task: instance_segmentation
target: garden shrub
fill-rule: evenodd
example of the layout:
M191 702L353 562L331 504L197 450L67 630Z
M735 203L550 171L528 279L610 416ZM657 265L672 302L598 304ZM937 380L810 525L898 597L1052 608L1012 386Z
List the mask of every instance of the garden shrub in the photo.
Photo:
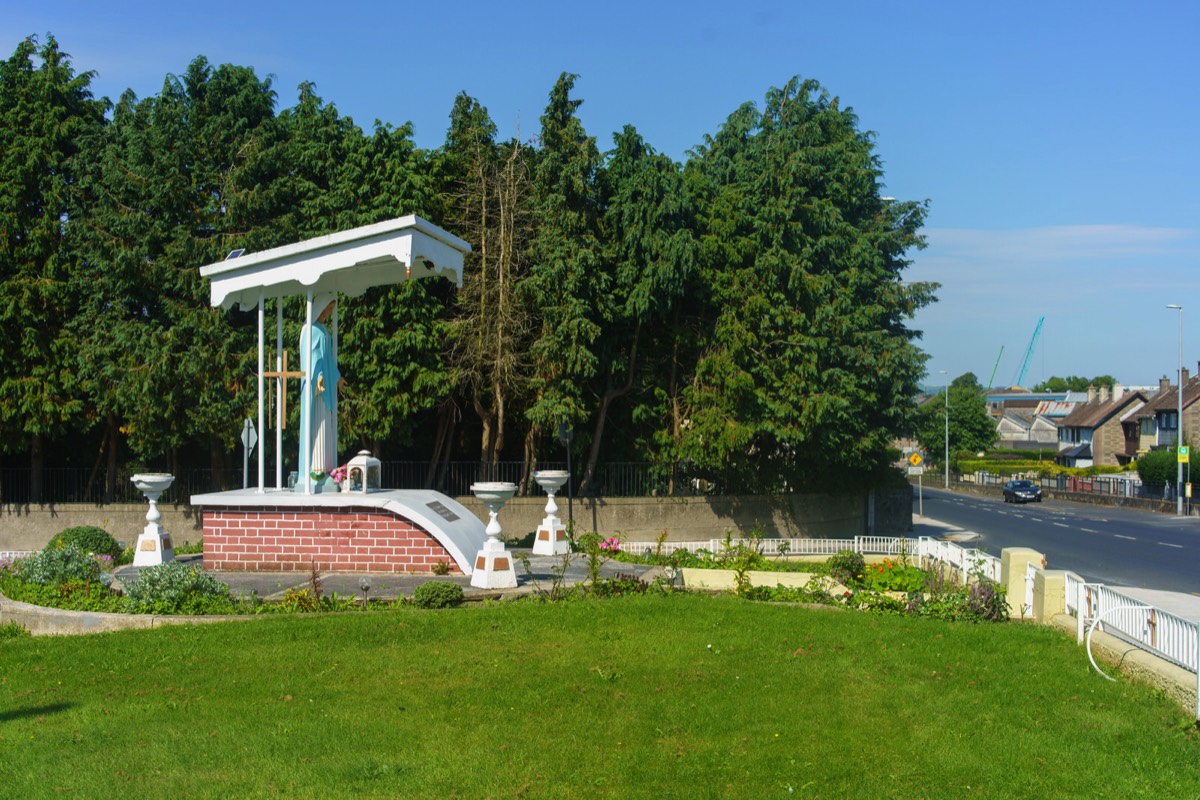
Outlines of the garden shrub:
M915 595L908 608L913 614L949 621L980 622L1002 622L1010 619L1004 587L988 579L980 579L967 585L944 589L924 595Z
M989 579L981 579L970 584L964 599L964 605L967 618L973 621L1003 621L1009 619L1009 611L1006 596L1006 589L1001 585Z
M593 586L593 594L598 597L612 597L630 594L645 594L651 585L633 574L619 573L615 577L602 579Z
M137 578L126 590L131 612L137 613L180 614L229 613L234 610L234 602L229 593L229 587L195 567L176 561L142 569Z
M9 569L14 578L24 582L56 587L69 581L92 582L98 580L101 570L98 562L77 543L70 543L60 548L52 548L48 546L45 550L14 561Z
M1157 450L1153 450L1140 457L1136 463L1137 472L1145 487L1150 490L1161 491L1165 485L1175 481L1177 473L1177 455L1173 448L1162 448Z
M431 581L422 584L416 588L413 594L413 604L420 608L431 609L454 607L462 603L464 599L464 593L462 587L455 583L444 581Z
M865 571L865 560L862 555L851 550L841 550L827 561L830 576L837 582L849 587L858 586L862 582Z
M810 604L831 605L835 604L835 600L820 582L814 582L807 587L791 587L778 584L774 587L764 586L751 587L744 597L751 600L771 602L804 603Z
M0 590L11 600L45 607L79 611L120 613L128 610L125 599L100 582L87 582L72 579L55 585L46 585L21 581L11 577L0 576Z
M278 604L262 604L255 609L257 613L302 613L348 611L358 607L355 597L339 597L336 592L318 595L310 586L300 589L294 587L286 590L283 599Z
M56 549L60 550L71 544L76 544L86 553L91 553L108 556L115 560L119 559L123 550L110 533L100 527L85 525L65 529L54 536L47 545L45 549Z
M919 591L925 586L926 576L924 571L901 561L885 558L883 562L866 568L865 573L866 577L865 582L870 589L880 592L901 592L910 593Z

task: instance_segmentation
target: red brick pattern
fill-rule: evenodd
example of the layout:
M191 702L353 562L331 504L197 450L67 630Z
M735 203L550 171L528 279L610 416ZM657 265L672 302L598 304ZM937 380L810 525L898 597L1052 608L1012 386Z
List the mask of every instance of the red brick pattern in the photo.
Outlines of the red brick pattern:
M410 520L380 509L347 509L335 513L327 509L264 507L206 508L203 513L204 567L210 570L263 571L308 571L314 563L321 570L348 572L426 573L439 561L447 562L453 574L461 574L461 570L447 551L437 540Z

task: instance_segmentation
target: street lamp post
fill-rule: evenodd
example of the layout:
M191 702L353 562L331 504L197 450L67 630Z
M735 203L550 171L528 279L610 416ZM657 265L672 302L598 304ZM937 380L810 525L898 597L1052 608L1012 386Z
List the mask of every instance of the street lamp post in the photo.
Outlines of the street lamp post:
M948 409L949 411L948 398L949 386L947 382L945 389L944 431L944 444L945 448L944 455L944 488L948 490L949 486L949 449L948 426ZM943 375L948 375L947 371L941 370L938 372Z
M1176 494L1177 498L1177 516L1183 516L1183 463L1179 456L1179 448L1183 446L1183 440L1184 429L1182 412L1183 406L1183 397L1182 344L1183 340L1182 333L1182 306L1178 304L1170 304L1165 307L1178 311L1179 327L1179 360L1177 376L1177 434L1176 438L1177 474Z

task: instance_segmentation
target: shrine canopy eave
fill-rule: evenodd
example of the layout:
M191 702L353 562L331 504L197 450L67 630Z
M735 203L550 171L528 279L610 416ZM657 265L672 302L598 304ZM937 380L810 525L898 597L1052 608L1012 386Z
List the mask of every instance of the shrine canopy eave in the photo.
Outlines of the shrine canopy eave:
M468 243L419 217L412 215L259 252L246 254L202 267L199 274L210 279L211 305L230 309L239 305L244 311L255 307L261 297L270 299L327 292L357 297L371 287L396 284L409 280L439 275L451 280L461 288L464 255L472 250Z

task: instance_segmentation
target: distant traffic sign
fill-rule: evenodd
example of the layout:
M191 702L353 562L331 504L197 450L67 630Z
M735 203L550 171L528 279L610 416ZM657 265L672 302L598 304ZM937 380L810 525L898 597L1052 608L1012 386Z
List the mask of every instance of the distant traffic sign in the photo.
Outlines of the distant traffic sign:
M915 452L910 455L908 460L910 464L914 467L919 467L924 462L922 457L919 453Z
M1189 446L1180 446L1178 449L1178 463L1189 463Z

